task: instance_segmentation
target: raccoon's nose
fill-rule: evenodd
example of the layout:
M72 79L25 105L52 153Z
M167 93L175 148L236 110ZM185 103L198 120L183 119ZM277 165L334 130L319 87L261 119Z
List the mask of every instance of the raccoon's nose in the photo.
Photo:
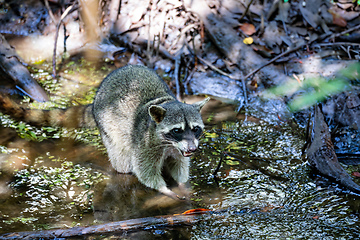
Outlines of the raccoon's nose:
M194 145L190 145L188 149L188 151L192 153L196 151L197 149L198 148Z
M182 152L184 157L188 157L190 156L196 151L197 147L193 145L192 146L188 146L187 150L185 151L187 152Z

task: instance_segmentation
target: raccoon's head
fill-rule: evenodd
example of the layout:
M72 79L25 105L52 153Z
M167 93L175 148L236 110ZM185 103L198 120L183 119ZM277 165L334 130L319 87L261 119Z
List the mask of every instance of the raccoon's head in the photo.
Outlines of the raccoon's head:
M156 124L156 133L161 140L166 143L170 143L181 152L184 157L188 157L192 155L198 147L199 139L202 134L204 126L200 113L201 109L210 98L204 100L193 104L187 104L175 101L159 105L153 105L149 107L149 115Z

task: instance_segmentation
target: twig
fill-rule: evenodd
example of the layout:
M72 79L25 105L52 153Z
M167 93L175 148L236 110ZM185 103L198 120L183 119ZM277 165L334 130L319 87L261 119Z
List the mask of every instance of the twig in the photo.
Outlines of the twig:
M288 50L282 53L275 57L271 60L265 64L257 68L248 74L243 78L245 80L253 75L263 68L271 64L280 58L286 55L296 51L305 46L307 44L300 44L300 45L294 48Z
M360 45L360 43L346 42L335 42L333 43L319 43L314 46L318 46L321 47L336 46L340 45L351 46L355 46L359 47Z
M213 70L233 80L239 80L239 79L234 77L227 73L221 70L208 61L198 56L196 56L200 61L207 65Z
M338 37L346 34L360 29L360 24L358 25L357 25L342 32L338 33L330 34L332 33L322 35L324 36L324 38L323 39L327 40L329 39ZM328 35L330 36L325 36L323 35ZM310 44L313 42L314 42L313 40Z
M215 178L217 177L217 173L218 173L221 167L224 160L223 161L224 157L224 153L222 152L221 151L220 160L215 170L212 175L213 175L214 179Z
M176 41L174 41L174 43L170 46L169 51L170 51L176 47L179 42L183 42L185 38L185 33L196 26L198 24L191 24L189 25L184 27L180 32ZM194 39L193 37L192 39Z
M45 2L45 5L47 9L51 19L52 19L53 23L56 24L56 20L52 11L49 4L48 0L43 1Z
M352 28L351 28L339 33L334 34L332 33L326 33L322 35L317 38L310 41L306 43L301 44L298 46L290 49L282 53L275 57L265 64L257 68L248 74L243 78L245 80L253 75L263 68L273 63L280 58L286 55L296 51L305 46L313 44L315 41L319 41L327 39L335 38L351 32L356 30L360 29L360 24L356 26Z
M191 48L187 42L184 43L188 46L187 47L191 54L192 54L198 59L202 62L207 65L213 70L231 79L235 80L239 80L239 79L234 77L227 73L221 70L208 61L200 57L196 54L194 49Z
M67 8L61 16L59 22L57 24L55 36L54 48L53 55L53 77L56 77L56 55L57 43L60 27L63 20L69 13L74 7L76 3L75 1L75 3Z
M250 0L250 1L245 10L241 17L238 21L241 22L244 17L245 17L249 10L251 3L252 5L253 0Z
M175 66L174 75L176 87L176 97L178 101L181 101L180 85L180 81L179 77L180 73L180 69L181 61L183 50L184 45L183 45L177 54L175 58Z

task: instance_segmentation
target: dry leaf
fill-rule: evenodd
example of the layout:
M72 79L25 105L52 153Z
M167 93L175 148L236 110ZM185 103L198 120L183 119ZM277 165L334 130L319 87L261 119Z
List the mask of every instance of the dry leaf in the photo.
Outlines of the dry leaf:
M194 214L206 212L211 210L208 209L200 208L196 208L198 209L194 209L188 210L182 213L185 215Z
M255 26L252 24L247 23L243 23L239 28L243 33L250 36L251 35L255 33L256 31Z
M342 27L346 27L347 25L347 21L341 16L337 13L331 9L328 10L328 11L333 17L333 22L334 24L339 26Z

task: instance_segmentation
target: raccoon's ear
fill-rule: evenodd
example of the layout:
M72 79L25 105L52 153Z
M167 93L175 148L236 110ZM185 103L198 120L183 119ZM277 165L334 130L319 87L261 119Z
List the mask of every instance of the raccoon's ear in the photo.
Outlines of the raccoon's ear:
M203 100L192 104L192 105L196 106L199 110L200 111L203 106L210 100L210 97L207 97L207 98Z
M149 114L153 120L157 123L159 123L164 119L166 111L163 107L155 105L151 105L153 106L150 106L149 110Z

